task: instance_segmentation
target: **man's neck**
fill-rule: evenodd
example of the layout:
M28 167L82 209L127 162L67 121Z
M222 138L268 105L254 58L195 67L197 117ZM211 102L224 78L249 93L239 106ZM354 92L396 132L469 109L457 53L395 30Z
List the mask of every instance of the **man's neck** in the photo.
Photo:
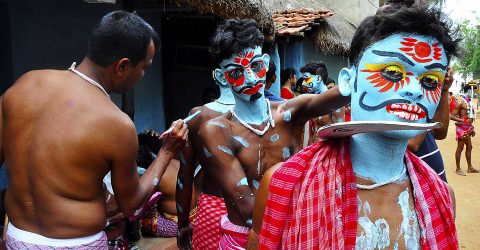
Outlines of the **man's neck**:
M350 147L352 165L356 176L377 183L385 182L402 173L405 167L404 156L408 141L404 140L394 139L381 135L378 133L370 133L368 134L362 134L354 135L351 140Z
M254 101L246 101L239 98L235 98L235 105L233 110L238 117L244 122L254 125L260 125L269 119L269 112L268 108L267 101L263 94L260 98Z
M100 67L100 66L96 64L87 57L85 57L82 61L76 68L76 70L77 70L93 80L98 83L104 88L107 93L111 93L111 84L109 80L108 73L108 69L106 68Z
M235 99L230 89L230 87L223 87L221 86L219 87L220 91L220 95L218 99L216 100L220 103L225 104L231 104L231 105L235 104Z

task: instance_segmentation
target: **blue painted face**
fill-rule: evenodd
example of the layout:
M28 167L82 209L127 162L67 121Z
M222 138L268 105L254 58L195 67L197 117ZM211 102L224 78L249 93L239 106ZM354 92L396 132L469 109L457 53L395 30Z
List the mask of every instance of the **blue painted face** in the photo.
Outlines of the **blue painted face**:
M255 48L248 48L237 54L227 59L223 60L220 64L220 68L215 70L216 79L230 85L233 93L241 99L248 101L254 101L260 98L264 93L266 73L268 69L269 57L266 53L262 55L262 48L258 46Z
M312 94L317 94L322 92L326 90L326 87L322 88L324 85L320 75L313 75L308 72L306 72L302 74L302 78L304 79L302 83L302 87L304 91L304 92Z
M442 45L437 42L435 38L409 34L402 33L392 35L373 44L364 51L356 67L342 70L339 79L349 79L351 95L351 114L352 120L381 120L420 123L431 122L438 105L445 73L448 62ZM406 131L408 137L415 136L419 131Z

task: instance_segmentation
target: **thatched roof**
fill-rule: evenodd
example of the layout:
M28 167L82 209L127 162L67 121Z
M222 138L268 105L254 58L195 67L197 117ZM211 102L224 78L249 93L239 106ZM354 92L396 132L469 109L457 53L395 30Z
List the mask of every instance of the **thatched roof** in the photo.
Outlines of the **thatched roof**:
M170 0L178 5L191 8L203 13L211 13L223 18L231 18L235 17L242 18L250 18L256 20L265 33L269 35L274 35L273 15L267 10L263 4L264 0Z
M317 49L327 53L331 53L339 55L346 55L347 52L356 27L345 18L331 10L330 11L334 12L334 15L324 19L326 21L320 23L320 25L315 27L313 31L313 37L315 46ZM328 11L329 9L322 5L321 1L317 0L263 0L265 6L270 13L281 13L290 10L306 9Z
M234 17L245 18L251 18L257 21L265 33L272 36L275 32L273 18L273 13L280 13L289 10L309 9L314 10L329 10L323 6L319 0L170 0L178 5L191 8L203 13L211 13L223 18L230 18ZM313 37L316 48L324 52L340 55L345 55L349 49L349 45L356 27L336 12L334 15L327 18L316 27L313 31Z

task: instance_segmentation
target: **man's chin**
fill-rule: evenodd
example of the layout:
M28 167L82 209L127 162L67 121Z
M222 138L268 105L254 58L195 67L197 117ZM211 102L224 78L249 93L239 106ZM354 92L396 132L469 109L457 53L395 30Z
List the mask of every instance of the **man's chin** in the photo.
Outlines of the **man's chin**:
M258 92L250 96L250 101L252 101L252 102L257 100L262 97L262 94Z

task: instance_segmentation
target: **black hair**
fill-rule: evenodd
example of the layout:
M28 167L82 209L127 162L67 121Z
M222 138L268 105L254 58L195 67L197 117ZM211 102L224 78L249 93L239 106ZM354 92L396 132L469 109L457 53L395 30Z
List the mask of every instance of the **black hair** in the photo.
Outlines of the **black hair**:
M272 79L273 76L275 76L276 70L276 66L272 59L271 59L269 63L269 68L266 74L266 78L265 81L268 82Z
M376 15L365 18L358 27L352 39L349 54L349 61L350 65L356 65L363 51L374 43L396 33L407 33L434 37L443 45L448 61L452 55L457 55L458 51L458 45L460 41L458 37L458 28L452 28L452 21L443 13L439 9L422 4L417 4L401 3L401 1L395 1L392 5L384 7L382 11L378 11Z
M289 78L293 75L295 75L295 70L292 68L287 68L282 70L281 69L280 75L280 79L282 87L283 86L285 82L289 80Z
M331 83L333 83L335 86L336 82L334 80L329 77L325 83L325 85L327 85Z
M105 15L95 26L89 40L87 52L87 57L96 64L103 67L107 67L118 60L125 58L129 58L134 67L139 62L145 59L147 55L148 47L153 40L156 50L158 50L160 44L158 35L151 26L136 14L125 11L114 11Z
M311 61L299 69L301 73L305 73L307 72L313 75L320 75L322 79L323 82L325 83L328 77L328 73L326 64L321 61Z
M262 45L264 41L264 37L257 24L253 19L240 19L237 18L233 19L228 19L217 27L215 32L211 40L210 52L214 61L214 65L218 65L222 61L248 48L254 48Z

